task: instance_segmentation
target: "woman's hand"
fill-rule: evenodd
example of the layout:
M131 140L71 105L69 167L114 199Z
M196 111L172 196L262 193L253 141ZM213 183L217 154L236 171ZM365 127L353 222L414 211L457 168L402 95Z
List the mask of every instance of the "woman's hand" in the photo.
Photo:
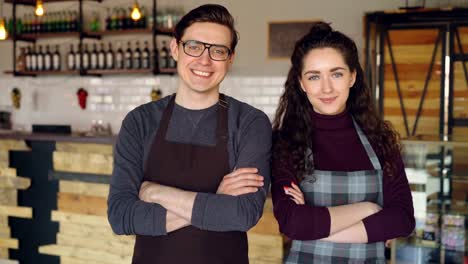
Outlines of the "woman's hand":
M291 184L292 187L284 186L283 189L284 187L285 194L289 195L292 200L297 204L300 205L304 205L305 203L304 196L302 192L298 186L293 182Z

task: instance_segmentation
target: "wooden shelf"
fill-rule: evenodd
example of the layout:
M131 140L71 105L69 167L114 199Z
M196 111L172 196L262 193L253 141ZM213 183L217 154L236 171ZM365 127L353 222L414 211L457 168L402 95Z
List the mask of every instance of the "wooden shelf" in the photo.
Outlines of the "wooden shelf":
M19 40L28 39L35 40L45 38L54 38L73 37L79 37L79 32L58 32L54 33L43 33L27 34L23 34L17 35L17 39Z
M88 70L87 69L86 74L97 75L103 75L122 74L152 74L152 69L109 69L107 70Z
M17 71L16 73L12 71L4 71L5 74L13 74L19 76L28 76L47 75L68 75L79 74L79 71L71 70L64 70L60 71Z
M165 69L160 69L159 72L161 74L176 74L177 72L177 68L167 68Z
M35 6L36 2L36 0L15 0L16 5L17 4L24 5L28 5ZM63 2L78 2L78 0L43 0L43 3ZM88 0L86 1L98 2L102 2L102 0ZM13 0L5 0L5 3L13 3Z
M102 36L116 36L120 35L137 34L150 34L152 33L151 29L146 29L135 29L117 30L104 31L94 32Z
M173 32L174 28L164 28L158 27L155 29L155 33L161 35L172 36L173 34Z

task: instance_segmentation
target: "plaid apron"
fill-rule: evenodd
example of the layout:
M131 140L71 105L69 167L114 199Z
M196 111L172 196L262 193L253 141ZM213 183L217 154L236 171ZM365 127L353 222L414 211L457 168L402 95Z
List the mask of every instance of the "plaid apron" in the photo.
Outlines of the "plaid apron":
M335 206L367 201L383 205L382 180L382 170L378 159L367 138L353 118L353 122L359 137L373 166L374 170L351 171L353 172L314 170L313 175L307 175L300 184L300 187L305 196L306 204L317 206ZM315 240L305 241L297 240L293 240L290 252L285 263L287 264L302 263L385 263L384 248L384 242L371 243L367 244L359 243L337 243ZM307 154L312 154L309 149ZM312 157L312 155L306 155L306 157Z

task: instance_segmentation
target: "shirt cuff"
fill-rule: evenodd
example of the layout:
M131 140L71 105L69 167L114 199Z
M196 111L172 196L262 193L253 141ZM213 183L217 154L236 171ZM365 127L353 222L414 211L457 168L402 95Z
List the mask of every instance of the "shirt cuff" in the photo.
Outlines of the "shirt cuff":
M197 193L195 198L192 211L191 224L196 227L203 229L204 227L204 216L207 202L209 194L205 193L199 193L201 192Z

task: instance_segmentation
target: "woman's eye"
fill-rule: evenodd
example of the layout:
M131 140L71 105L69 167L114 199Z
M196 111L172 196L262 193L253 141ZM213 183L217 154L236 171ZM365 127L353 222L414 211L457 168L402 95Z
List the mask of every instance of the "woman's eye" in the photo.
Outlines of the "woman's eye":
M309 80L318 80L321 78L317 75L311 75L309 78Z
M343 73L339 72L336 72L331 75L335 78L339 78L343 76Z

